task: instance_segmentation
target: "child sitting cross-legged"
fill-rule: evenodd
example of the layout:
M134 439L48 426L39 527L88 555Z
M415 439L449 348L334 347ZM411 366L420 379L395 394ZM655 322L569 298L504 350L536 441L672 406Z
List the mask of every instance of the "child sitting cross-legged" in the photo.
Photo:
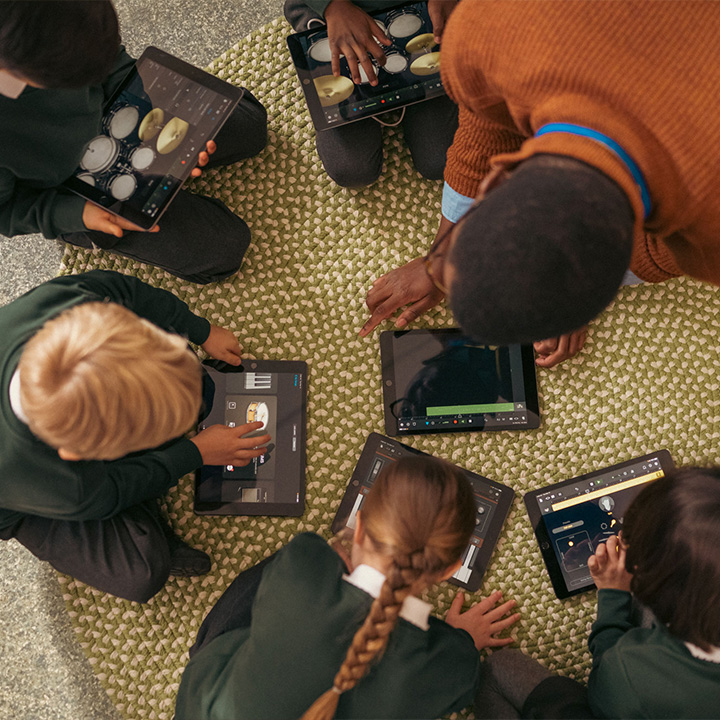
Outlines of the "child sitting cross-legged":
M438 717L469 705L474 694L481 648L508 644L513 640L496 635L517 621L513 601L502 602L498 592L461 614L462 594L458 593L444 622L430 615L430 606L416 596L424 589L455 573L475 525L476 510L472 491L465 475L443 461L426 457L402 459L383 469L368 494L358 516L348 565L320 536L307 533L297 536L276 554L238 576L205 619L180 685L175 716L177 720L291 718L405 718Z

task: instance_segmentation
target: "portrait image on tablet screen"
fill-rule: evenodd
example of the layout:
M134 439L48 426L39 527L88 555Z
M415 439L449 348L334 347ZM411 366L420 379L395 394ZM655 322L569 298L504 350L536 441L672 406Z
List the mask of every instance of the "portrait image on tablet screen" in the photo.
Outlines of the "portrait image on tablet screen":
M588 566L588 560L609 537L620 532L625 514L632 501L647 484L665 475L674 466L667 449L528 493L523 498L555 591L560 599L595 588Z
M389 435L441 432L462 432L486 430L521 430L539 427L539 413L533 350L531 346L491 346L475 342L465 336L457 329L386 331L380 336L386 431Z

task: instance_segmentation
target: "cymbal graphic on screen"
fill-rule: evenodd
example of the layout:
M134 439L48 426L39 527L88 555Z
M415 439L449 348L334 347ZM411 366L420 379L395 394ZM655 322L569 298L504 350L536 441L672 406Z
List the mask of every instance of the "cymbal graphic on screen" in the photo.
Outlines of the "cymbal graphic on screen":
M431 52L420 57L411 63L410 69L413 74L420 76L425 76L440 72L440 52Z
M411 40L406 44L405 51L411 53L415 53L430 49L436 45L433 33L422 33Z
M157 150L159 154L167 154L178 148L183 141L189 129L189 124L179 118L175 117L168 121L158 137L157 146Z
M351 79L344 76L336 77L328 75L318 77L313 80L322 107L332 106L339 103L348 98L354 92L354 85Z
M159 108L155 108L148 113L143 119L139 127L138 135L141 141L146 142L154 138L161 129L164 122L164 114L163 110Z

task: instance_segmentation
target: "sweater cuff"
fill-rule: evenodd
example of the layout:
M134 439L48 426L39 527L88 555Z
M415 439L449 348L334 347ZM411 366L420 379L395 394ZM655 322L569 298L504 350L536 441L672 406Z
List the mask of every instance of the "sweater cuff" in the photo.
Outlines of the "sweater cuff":
M189 311L189 316L187 324L187 332L188 340L197 345L201 345L208 339L212 325L208 320Z
M630 592L617 589L604 588L598 590L597 600L598 604L597 616L599 621L602 616L622 614L626 614L630 618L632 609L632 596Z
M48 234L42 233L49 239L55 238L65 233L77 232L81 232L86 230L82 217L86 200L75 195L58 192L57 196L52 207L52 234Z
M442 215L448 220L453 223L457 223L470 208L474 202L474 198L463 195L454 190L446 181L443 188L442 203Z
M179 479L183 476L196 470L203 465L202 455L196 445L187 438L181 438L175 443L162 451L169 463L171 475L176 479L170 486L176 485Z
M326 9L332 0L305 0L307 6L309 7L320 16L324 17Z

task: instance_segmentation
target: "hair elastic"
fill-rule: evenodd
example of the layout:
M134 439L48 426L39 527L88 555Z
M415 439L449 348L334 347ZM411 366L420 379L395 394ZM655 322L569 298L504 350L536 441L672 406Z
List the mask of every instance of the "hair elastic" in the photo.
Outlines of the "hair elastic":
M587 127L575 124L557 122L559 123L549 123L536 130L535 137L554 132L562 132L590 138L602 144L615 153L627 167L640 190L642 202L644 209L644 219L648 218L652 210L652 206L648 189L642 173L637 165L631 157L616 141L600 132Z

